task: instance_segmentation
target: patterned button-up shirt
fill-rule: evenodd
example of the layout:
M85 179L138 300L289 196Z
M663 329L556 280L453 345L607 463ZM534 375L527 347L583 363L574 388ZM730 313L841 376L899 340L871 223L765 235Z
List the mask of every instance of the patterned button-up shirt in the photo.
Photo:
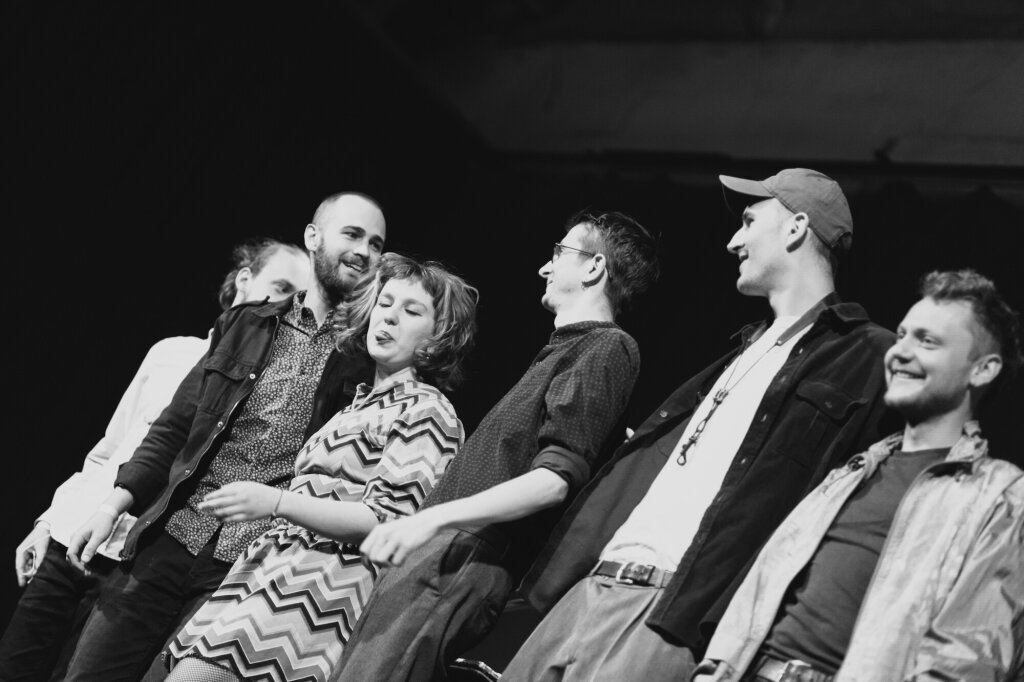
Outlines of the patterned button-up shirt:
M207 544L220 528L213 557L232 563L250 542L270 527L269 519L222 525L216 518L200 513L196 507L207 494L230 482L248 480L286 488L293 474L296 455L303 444L305 430L311 415L315 391L335 342L332 326L333 311L318 328L312 311L303 306L304 292L294 298L292 308L283 316L267 366L241 409L228 437L211 461L209 468L184 506L172 514L165 530L195 555Z

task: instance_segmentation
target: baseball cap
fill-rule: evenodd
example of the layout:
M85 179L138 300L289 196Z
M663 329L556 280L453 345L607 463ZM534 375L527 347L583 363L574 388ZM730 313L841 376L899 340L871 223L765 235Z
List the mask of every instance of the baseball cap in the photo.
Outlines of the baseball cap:
M719 175L720 184L732 191L749 196L778 199L792 213L804 212L809 216L811 229L833 250L843 253L849 249L853 231L852 218L846 197L836 181L817 171L801 168L793 168L783 170L767 179L759 181Z

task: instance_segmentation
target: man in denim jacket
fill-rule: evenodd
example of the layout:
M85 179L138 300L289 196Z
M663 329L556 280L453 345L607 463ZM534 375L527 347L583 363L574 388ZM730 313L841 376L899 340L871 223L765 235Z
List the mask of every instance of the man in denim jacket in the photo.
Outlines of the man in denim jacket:
M886 355L887 403L906 419L904 431L880 442L835 471L792 512L766 544L723 617L694 679L788 682L1021 679L1024 632L1024 473L1008 462L991 459L974 416L997 382L1013 374L1021 362L1018 320L989 280L970 270L929 274L922 283L922 299L910 309L898 330L898 340Z

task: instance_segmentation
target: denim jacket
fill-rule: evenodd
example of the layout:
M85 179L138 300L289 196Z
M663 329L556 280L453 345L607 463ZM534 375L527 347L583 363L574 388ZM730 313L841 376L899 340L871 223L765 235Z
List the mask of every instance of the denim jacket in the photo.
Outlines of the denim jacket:
M1015 670L1020 675L1024 640L1024 474L1013 464L987 457L987 445L976 422L968 422L946 459L925 469L914 481L900 503L855 624L845 659L835 678L836 682L893 682L899 680L1004 680ZM739 680L750 666L771 629L790 583L805 568L844 503L902 442L899 433L880 442L834 471L790 514L765 545L723 617L698 672L711 672L715 681Z
M184 503L222 443L228 437L234 421L268 363L281 319L291 306L294 296L279 302L241 304L224 312L214 325L209 349L178 387L170 403L156 420L130 460L120 467L114 484L130 491L135 499L129 511L140 518L126 538L121 554L122 560L131 560L136 552L140 537L151 529L162 527L168 513ZM315 393L312 414L305 433L307 438L314 433L332 416L350 403L358 383L372 376L368 359L347 359L335 350L330 355Z

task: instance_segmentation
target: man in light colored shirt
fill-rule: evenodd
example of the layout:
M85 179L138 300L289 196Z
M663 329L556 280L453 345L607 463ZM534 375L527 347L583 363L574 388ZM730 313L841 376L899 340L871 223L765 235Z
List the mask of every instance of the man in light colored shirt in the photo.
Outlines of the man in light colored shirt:
M870 322L860 305L841 302L834 292L835 268L852 241L852 217L845 197L835 180L809 169L787 169L762 182L719 176L725 188L746 198L741 224L726 247L739 258L738 292L768 299L774 320L742 330L742 346L682 385L628 439L574 501L525 579L520 592L542 612L551 609L501 677L510 681L585 680L679 680L691 671L718 617L720 600L727 600L757 548L798 500L837 462L878 437L884 383L880 361L893 335Z
M898 339L885 357L886 403L905 420L903 428L835 470L784 521L762 549L719 624L695 679L740 682L889 682L895 680L1022 680L1024 659L1024 472L1012 463L992 458L977 420L1019 370L1022 360L1019 316L1002 297L991 280L972 270L932 272L921 280L920 299L908 310L897 330Z
M6 679L35 679L62 672L85 617L93 603L102 580L116 565L125 537L136 518L126 513L120 516L111 535L97 548L98 555L90 567L91 575L83 575L70 566L64 557L72 534L109 493L120 465L127 461L173 395L180 382L208 348L209 339L188 336L167 338L155 344L148 352L113 415L103 437L86 456L83 467L57 488L51 506L39 516L32 530L16 550L16 572L19 585L26 588L0 642L0 667ZM280 300L307 286L310 273L307 255L297 247L266 238L241 243L234 250L235 267L226 277L218 297L224 310L243 301Z

